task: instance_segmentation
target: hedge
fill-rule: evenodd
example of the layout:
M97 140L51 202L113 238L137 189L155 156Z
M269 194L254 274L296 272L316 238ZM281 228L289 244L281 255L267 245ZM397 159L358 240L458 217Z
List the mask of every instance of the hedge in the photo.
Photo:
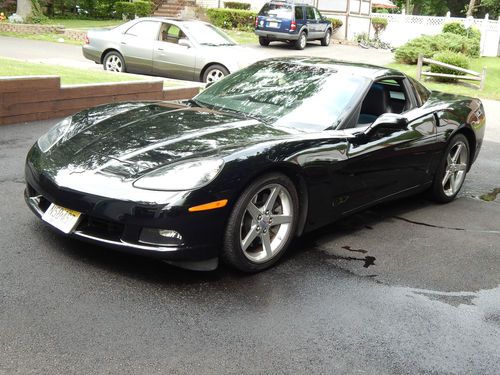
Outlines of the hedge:
M416 64L419 54L421 54L425 57L430 58L438 52L449 51L461 53L469 57L479 57L480 45L480 41L475 38L469 38L452 33L447 32L432 36L426 35L411 40L397 49L395 52L395 59L397 62L409 64Z
M433 56L433 59L441 62L460 67L466 69L468 69L470 65L469 59L463 54L450 51L444 51L438 53ZM458 75L465 75L465 73L461 72L451 69L431 64L430 72L438 73ZM456 81L456 79L450 78L438 77L434 77L437 81L448 82Z
M209 19L210 23L218 27L229 29L236 29L242 31L249 31L253 30L255 21L256 13L248 10L230 9L211 8L206 10L206 14Z
M153 9L153 4L148 1L137 1L135 2L116 2L114 7L117 14L127 16L125 17L131 18L136 15L142 17L149 16Z
M245 3L229 1L230 2L224 2L224 6L225 8L234 9L246 10L250 10L251 4L249 3Z
M442 31L445 32L451 33L474 39L480 39L481 35L480 31L477 28L473 27L466 28L461 22L452 22L444 25Z
M146 1L137 1L133 3L135 6L135 14L141 17L145 17L150 16L153 10L153 3Z
M343 23L343 21L339 19L333 18L329 18L328 20L330 21L332 25L332 29L333 33L341 27L342 27Z

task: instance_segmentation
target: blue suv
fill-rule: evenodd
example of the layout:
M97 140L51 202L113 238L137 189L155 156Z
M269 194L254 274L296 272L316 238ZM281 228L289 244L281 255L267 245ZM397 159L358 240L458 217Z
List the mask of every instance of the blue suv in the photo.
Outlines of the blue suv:
M297 4L281 1L273 1L265 4L256 18L255 23L255 34L259 36L259 42L261 46L268 46L271 41L285 41L294 45L296 49L303 50L309 40L320 40L322 46L329 46L332 34L332 27L331 22L322 16L317 8L306 4Z

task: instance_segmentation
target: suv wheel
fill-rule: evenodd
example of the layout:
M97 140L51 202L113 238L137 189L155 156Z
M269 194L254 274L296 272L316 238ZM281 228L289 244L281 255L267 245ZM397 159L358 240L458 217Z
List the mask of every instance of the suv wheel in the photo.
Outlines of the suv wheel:
M259 37L259 44L262 46L268 46L270 42L268 38L263 37Z
M295 48L298 50L302 50L306 47L307 41L307 37L305 32L303 31L302 31L299 36L295 43Z
M330 44L331 38L331 30L328 29L324 36L321 40L321 45L324 46L328 46Z

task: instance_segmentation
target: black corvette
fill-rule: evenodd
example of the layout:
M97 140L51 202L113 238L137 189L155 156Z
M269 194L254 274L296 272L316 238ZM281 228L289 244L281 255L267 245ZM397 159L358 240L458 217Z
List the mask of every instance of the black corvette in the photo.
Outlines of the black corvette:
M454 199L480 149L485 127L484 108L478 99L429 91L419 83L397 71L380 67L306 57L261 61L210 86L192 100L180 102L135 102L106 105L84 111L63 120L38 140L27 155L25 199L33 212L54 227L77 238L131 252L154 256L186 268L211 269L217 267L219 258L242 271L253 272L267 268L277 261L295 237L377 203L426 190L439 202L448 202Z

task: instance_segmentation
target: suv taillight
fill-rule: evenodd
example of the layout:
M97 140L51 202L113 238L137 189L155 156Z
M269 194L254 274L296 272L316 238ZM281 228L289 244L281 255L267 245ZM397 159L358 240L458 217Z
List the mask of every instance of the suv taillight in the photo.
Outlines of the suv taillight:
M295 31L296 29L296 21L291 21L290 31Z
M255 19L255 27L258 27L258 23L259 19L258 21L258 15Z

